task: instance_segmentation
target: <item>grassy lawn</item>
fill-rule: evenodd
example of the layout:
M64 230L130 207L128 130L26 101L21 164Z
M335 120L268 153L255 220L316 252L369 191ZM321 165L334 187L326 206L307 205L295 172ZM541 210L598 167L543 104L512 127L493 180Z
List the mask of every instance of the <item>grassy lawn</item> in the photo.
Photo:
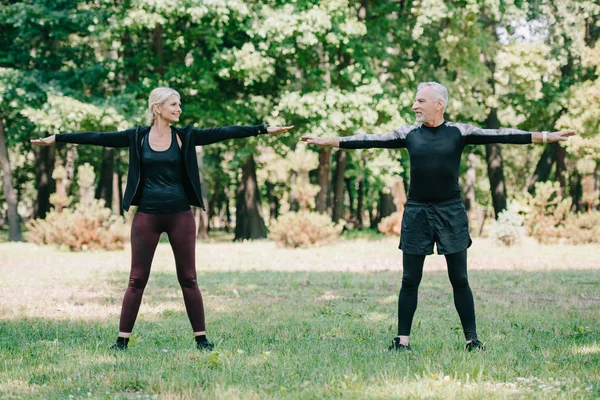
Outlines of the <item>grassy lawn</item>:
M324 248L308 250L277 249L272 242L199 244L197 248L198 278L205 301L209 339L218 345L213 353L195 350L168 243L160 243L130 346L126 352L115 353L107 350L116 337L120 304L128 276L129 252L67 253L47 247L9 243L0 243L0 398L193 399L381 399L394 398L505 399L599 399L600 395L600 246L541 246L529 241L508 250L483 239L476 240L470 252L470 278L476 301L479 333L489 349L482 353L467 354L442 256L428 256L419 296L420 300L411 337L412 353L390 353L385 350L395 333L397 297L401 279L401 253L397 248L397 239L371 240L349 240Z

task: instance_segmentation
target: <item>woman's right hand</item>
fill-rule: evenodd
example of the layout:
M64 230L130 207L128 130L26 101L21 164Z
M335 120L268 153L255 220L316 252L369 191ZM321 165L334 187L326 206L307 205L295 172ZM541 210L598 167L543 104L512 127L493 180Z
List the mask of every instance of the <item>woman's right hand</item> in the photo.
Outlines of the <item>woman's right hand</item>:
M33 144L44 146L49 146L53 145L56 141L55 135L53 135L43 138L36 139L32 139L29 141Z

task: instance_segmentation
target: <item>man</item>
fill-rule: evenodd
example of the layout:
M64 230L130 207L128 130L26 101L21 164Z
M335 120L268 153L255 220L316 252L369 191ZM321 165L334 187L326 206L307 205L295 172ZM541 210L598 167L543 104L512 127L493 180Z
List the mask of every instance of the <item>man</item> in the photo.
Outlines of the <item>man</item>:
M477 337L473 296L468 282L467 269L467 249L471 244L466 211L462 202L458 179L461 154L466 144L507 143L522 144L564 141L574 135L575 131L543 132L527 132L515 129L480 129L468 124L452 123L444 119L444 113L448 103L448 92L444 86L436 82L423 82L418 85L415 101L412 107L419 124L402 127L388 133L377 135L365 134L336 138L323 138L311 136L302 136L301 141L310 144L350 149L365 148L407 148L411 162L410 184L407 203L403 215L400 244L403 254L403 278L398 303L398 336L393 339L389 350L410 350L409 338L413 317L417 307L418 289L421 280L425 256L433 253L433 244L437 245L438 254L445 255L450 281L453 288L454 302L460 318L466 340L466 350L483 350L483 345Z

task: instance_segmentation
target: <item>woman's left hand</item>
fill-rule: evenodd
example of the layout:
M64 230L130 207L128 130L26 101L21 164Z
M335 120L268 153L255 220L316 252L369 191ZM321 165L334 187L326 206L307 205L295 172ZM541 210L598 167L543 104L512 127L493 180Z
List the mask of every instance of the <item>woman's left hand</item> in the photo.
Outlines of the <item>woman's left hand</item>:
M269 126L267 129L267 133L270 134L278 134L286 132L291 129L295 127L293 125L291 126Z

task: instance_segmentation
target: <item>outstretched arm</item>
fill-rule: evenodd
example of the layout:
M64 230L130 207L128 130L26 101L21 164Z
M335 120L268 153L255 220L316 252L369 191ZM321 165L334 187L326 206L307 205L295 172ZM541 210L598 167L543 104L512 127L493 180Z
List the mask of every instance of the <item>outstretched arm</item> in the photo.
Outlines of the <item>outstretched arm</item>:
M478 128L470 124L450 123L458 128L465 139L467 144L482 144L503 143L518 144L541 143L562 141L566 141L571 136L575 135L575 131L571 130L552 132L530 132L512 128L494 129L486 129Z
M301 141L307 144L312 144L320 146L327 146L339 148L340 146L340 138L337 137L333 138L326 138L318 137L310 135L306 135L301 137Z
M309 135L301 137L301 141L310 144L325 146L337 147L349 149L372 148L399 148L406 147L406 137L409 132L413 130L416 126L403 126L391 132L380 134L359 134L351 136L331 138L322 138Z
M548 142L549 143L561 141L567 141L569 137L576 135L576 132L573 130L561 130L563 131L549 132L532 132L532 143L544 143Z
M192 129L192 133L194 136L194 143L196 146L216 143L227 139L244 138L251 136L256 136L260 134L277 134L286 132L294 127L292 126L278 126L272 127L265 124L252 126L230 126L202 129Z
M129 133L132 133L136 128L128 130L115 132L84 132L52 135L44 138L32 139L31 143L36 145L49 146L57 142L73 143L78 144L88 144L109 147L113 147L117 148L122 147L128 147L129 143Z
M32 144L44 146L50 146L56 143L56 135L52 135L44 138L40 137L39 139L31 139L30 141Z

